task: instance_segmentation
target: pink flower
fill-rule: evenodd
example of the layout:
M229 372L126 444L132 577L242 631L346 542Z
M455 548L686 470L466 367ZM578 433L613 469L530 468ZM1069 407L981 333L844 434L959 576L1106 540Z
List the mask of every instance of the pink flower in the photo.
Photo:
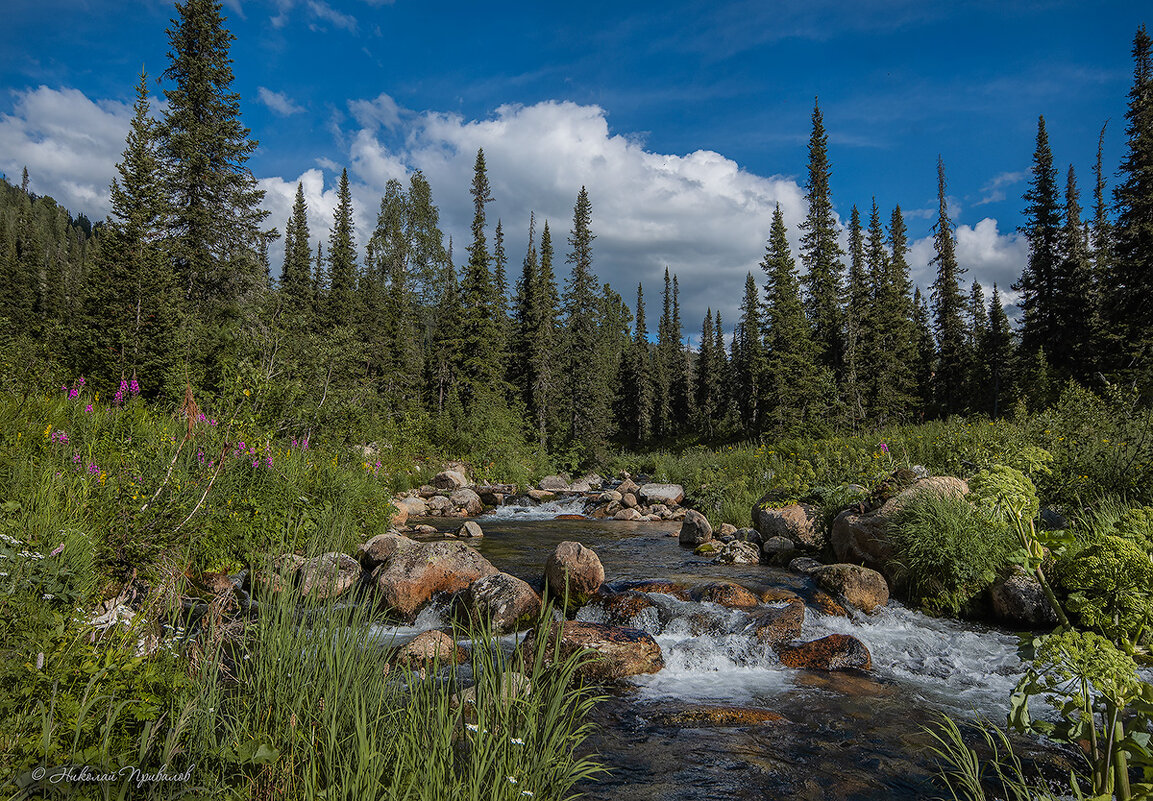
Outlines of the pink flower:
M64 549L64 543L59 544L54 550L50 552L50 556L54 557L60 554Z
M881 452L887 455L889 454L889 448L885 442L880 442L879 448Z
M92 404L88 404L85 409L86 413L90 413L94 410Z

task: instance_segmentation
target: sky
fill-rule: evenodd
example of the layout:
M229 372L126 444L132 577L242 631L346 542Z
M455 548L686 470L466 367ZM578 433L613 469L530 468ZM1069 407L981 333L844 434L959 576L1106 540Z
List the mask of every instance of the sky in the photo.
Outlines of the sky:
M477 148L484 148L494 200L488 207L490 230L501 219L514 281L524 254L530 213L548 221L563 260L576 194L585 185L593 207L594 270L632 305L638 283L644 284L650 320L656 320L665 267L678 276L686 335L693 337L708 307L722 312L731 332L749 271L759 278L773 207L780 204L795 247L805 210L804 193L812 110L819 103L828 137L833 204L844 224L856 204L866 221L874 198L884 221L900 203L909 229L914 283L930 286L938 155L944 160L963 280L1008 291L1024 264L1028 246L1019 233L1039 115L1044 117L1061 183L1070 164L1076 169L1084 207L1091 206L1092 172L1102 125L1105 173L1111 189L1125 149L1124 116L1132 75L1131 44L1138 26L1153 19L1146 2L857 0L503 2L416 0L225 0L226 23L236 38L231 53L243 120L260 145L248 164L265 192L270 225L283 229L298 182L304 184L313 243L328 236L341 168L349 169L361 245L372 230L386 182L423 170L462 263L472 212L469 190ZM6 20L0 39L0 171L15 183L27 165L31 189L95 220L108 213L108 187L123 149L139 72L148 72L161 107L173 5L159 0L3 0Z

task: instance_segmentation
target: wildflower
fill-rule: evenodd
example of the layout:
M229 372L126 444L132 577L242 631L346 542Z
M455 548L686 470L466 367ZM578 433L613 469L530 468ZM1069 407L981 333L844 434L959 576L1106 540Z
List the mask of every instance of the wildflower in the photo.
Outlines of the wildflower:
M47 600L51 600L55 598L54 594L46 593L42 595L42 599Z
M258 467L260 463L260 459L254 459L252 463L252 467Z
M140 395L140 387L136 378L134 374L129 384L129 391L131 395L136 396Z
M522 790L521 793L522 796L533 797L534 793L532 791L528 790Z
M78 386L82 389L85 385L85 380L83 376L80 376L78 380Z
M469 723L466 723L466 729L470 731L474 732L478 731L478 725Z
M889 454L889 450L888 445L884 442L880 442L879 448L881 452L887 455Z
M78 389L74 388L69 391L69 399L75 399L78 397L79 393Z
M91 413L93 410L93 406L92 404L88 404L85 409L86 413Z
M516 778L512 776L506 776L507 780L512 784L516 785L518 783Z
M510 743L517 745L525 745L523 738L510 738Z
M97 464L95 462L88 464L87 472L91 475L98 475L101 471Z
M50 552L50 556L54 557L60 554L64 549L64 544L62 541L61 544L57 546L54 550Z

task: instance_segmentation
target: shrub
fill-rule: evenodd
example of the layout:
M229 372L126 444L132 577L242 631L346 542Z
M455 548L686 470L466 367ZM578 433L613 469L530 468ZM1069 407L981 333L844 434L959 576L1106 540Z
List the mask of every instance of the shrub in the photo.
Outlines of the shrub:
M1056 577L1059 584L1069 593L1066 606L1082 625L1115 640L1136 640L1153 622L1153 565L1147 551L1131 541L1104 533L1082 547L1069 549L1056 563Z
M1007 525L990 519L968 501L921 493L912 498L895 518L890 531L894 547L894 566L897 570L898 584L912 603L932 613L956 614L980 592L991 584L1008 561L1015 548L1015 542Z
M1035 519L1039 514L1040 506L1035 487L1032 481L1022 471L1003 465L997 465L980 471L968 480L970 493L967 499L993 519L1007 522L1018 513L1025 520Z

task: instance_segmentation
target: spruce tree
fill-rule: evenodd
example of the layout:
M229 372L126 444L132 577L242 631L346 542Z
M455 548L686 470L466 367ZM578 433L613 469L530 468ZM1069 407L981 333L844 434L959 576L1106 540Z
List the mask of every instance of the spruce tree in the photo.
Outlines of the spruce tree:
M829 369L817 364L818 349L802 304L798 277L787 239L787 232L779 205L775 207L766 254L761 265L767 276L766 348L767 352L766 385L768 404L765 410L765 417L770 426L779 431L794 430L807 423L814 423L826 416L832 384Z
M1060 290L1061 228L1055 168L1043 117L1039 117L1030 185L1024 196L1027 205L1024 211L1027 223L1020 229L1029 239L1029 257L1019 281L1012 287L1022 295L1019 305L1022 310L1022 348L1030 354L1043 345L1047 348L1061 336L1057 312Z
M967 351L969 362L967 372L966 407L972 411L981 411L989 380L988 366L982 359L982 347L986 339L988 318L983 289L975 278L971 284L966 325L968 336Z
M111 183L111 213L102 233L99 252L88 282L89 293L86 300L87 362L85 370L95 387L113 391L120 381L130 376L136 376L146 395L155 397L163 392L175 360L176 284L161 244L167 212L155 124L151 119L147 77L142 73L138 85L133 118L116 179Z
M867 241L867 259L874 289L875 307L866 348L868 359L873 365L869 391L869 400L872 418L882 425L906 419L915 403L915 381L916 345L910 291L907 236L902 214L898 205L891 214L887 242L891 252L886 253L886 241L875 199L871 210Z
M916 357L915 364L915 374L918 418L923 419L933 406L935 389L934 377L938 364L936 345L928 305L919 287L914 291L913 312L913 321Z
M650 353L642 284L638 283L632 340L622 359L617 381L619 389L616 406L616 415L620 431L625 440L634 445L640 445L648 441L651 435L652 410L653 404L650 371Z
M293 208L285 228L285 252L280 287L290 309L299 316L311 313L313 304L313 293L311 275L311 248L307 218L307 207L302 185L299 182Z
M734 333L732 352L733 401L739 415L741 427L747 436L758 432L761 422L761 412L766 402L765 388L766 355L764 344L763 306L760 295L760 291L751 272L746 277L744 294L740 308L741 315Z
M863 424L867 414L865 406L866 382L865 372L871 361L866 351L867 343L872 334L869 319L874 306L874 300L870 279L866 272L866 261L864 235L857 206L853 204L850 217L849 254L849 270L844 309L844 340L843 377L841 387L841 395L846 408L848 422L855 428Z
M994 283L988 309L988 319L981 351L982 362L986 366L988 382L985 395L979 408L996 418L1004 415L1009 408L1013 394L1013 366L1015 362L1012 331L996 284Z
M715 313L715 319L713 327L714 335L713 352L715 379L714 377L715 430L719 432L724 430L729 425L732 403L732 392L731 365L726 352L723 321L719 308Z
M563 297L565 328L564 348L565 410L568 439L588 458L603 444L610 426L611 389L604 359L607 354L598 349L601 330L601 308L598 283L592 267L591 205L586 188L582 186L574 207L573 224L568 241L570 249L566 262L572 266Z
M937 276L932 288L933 316L933 328L937 342L937 367L934 383L934 398L941 414L945 416L963 411L969 359L964 313L965 301L959 287L959 280L965 271L957 264L951 219L948 214L944 165L943 160L938 158L938 218L933 230L935 254L933 261L937 266Z
M472 241L468 249L468 261L461 284L463 368L465 381L471 396L500 389L497 385L503 374L501 330L497 316L497 297L485 231L486 216L485 205L493 200L482 148L476 155L471 193L473 200L474 213L471 231Z
M533 410L539 445L543 449L556 432L562 374L558 369L560 300L553 266L554 252L549 225L546 219L541 236L539 272L531 295L531 343L529 353L533 376L530 408Z
M335 328L357 318L358 310L355 306L355 291L358 277L357 258L354 234L353 207L346 169L343 169L338 188L338 205L334 212L333 224L329 235L328 264L328 290L325 300L324 320L327 327Z
M170 64L164 75L173 85L164 92L168 101L160 129L172 214L168 225L173 241L171 245L181 292L197 312L237 303L246 293L259 284L260 272L257 256L261 239L266 236L260 226L268 213L259 207L264 195L246 164L258 144L240 121L239 95L232 90L233 74L229 52L234 36L226 29L218 0L188 0L176 4L177 16L167 31L170 42Z
M672 284L669 270L666 266L664 273L664 280L662 294L662 312L658 323L657 346L654 356L653 371L654 419L652 426L653 433L660 438L672 434L672 382L673 370L679 350L679 334L673 332L672 311Z
M692 354L687 341L682 341L683 331L679 299L679 279L674 273L672 283L672 310L669 328L671 336L675 341L675 347L669 351L670 363L670 403L672 418L672 431L679 434L690 430L695 421L695 400L692 361Z
M710 306L703 321L695 371L695 402L697 417L696 429L709 439L714 435L715 418L717 410L717 389L716 358L714 354L715 342L712 311Z
M1097 371L1097 356L1100 346L1095 330L1095 291L1092 258L1090 252L1087 228L1082 222L1078 190L1074 168L1070 166L1067 174L1063 228L1061 234L1060 289L1056 311L1059 337L1053 344L1054 353L1060 353L1062 373L1083 382Z
M530 212L527 249L522 263L521 275L516 282L513 297L509 349L512 356L509 361L508 381L520 396L527 409L532 413L533 364L531 357L531 345L534 328L534 302L539 270L539 258L536 246L535 213Z
M1116 323L1120 337L1117 365L1125 377L1136 379L1145 388L1153 378L1153 273L1153 51L1153 44L1143 24L1135 35L1132 51L1134 62L1133 79L1126 116L1127 150L1119 172L1120 182L1114 191L1114 208L1116 219L1112 269L1110 277L1110 319Z
M839 373L843 364L844 346L841 313L841 292L843 267L840 261L843 252L839 244L830 188L831 169L827 153L827 138L819 105L815 102L812 114L812 128L808 148L808 177L806 185L807 216L801 227L802 231L800 257L805 270L806 307L813 331L814 342L817 346L819 363Z

